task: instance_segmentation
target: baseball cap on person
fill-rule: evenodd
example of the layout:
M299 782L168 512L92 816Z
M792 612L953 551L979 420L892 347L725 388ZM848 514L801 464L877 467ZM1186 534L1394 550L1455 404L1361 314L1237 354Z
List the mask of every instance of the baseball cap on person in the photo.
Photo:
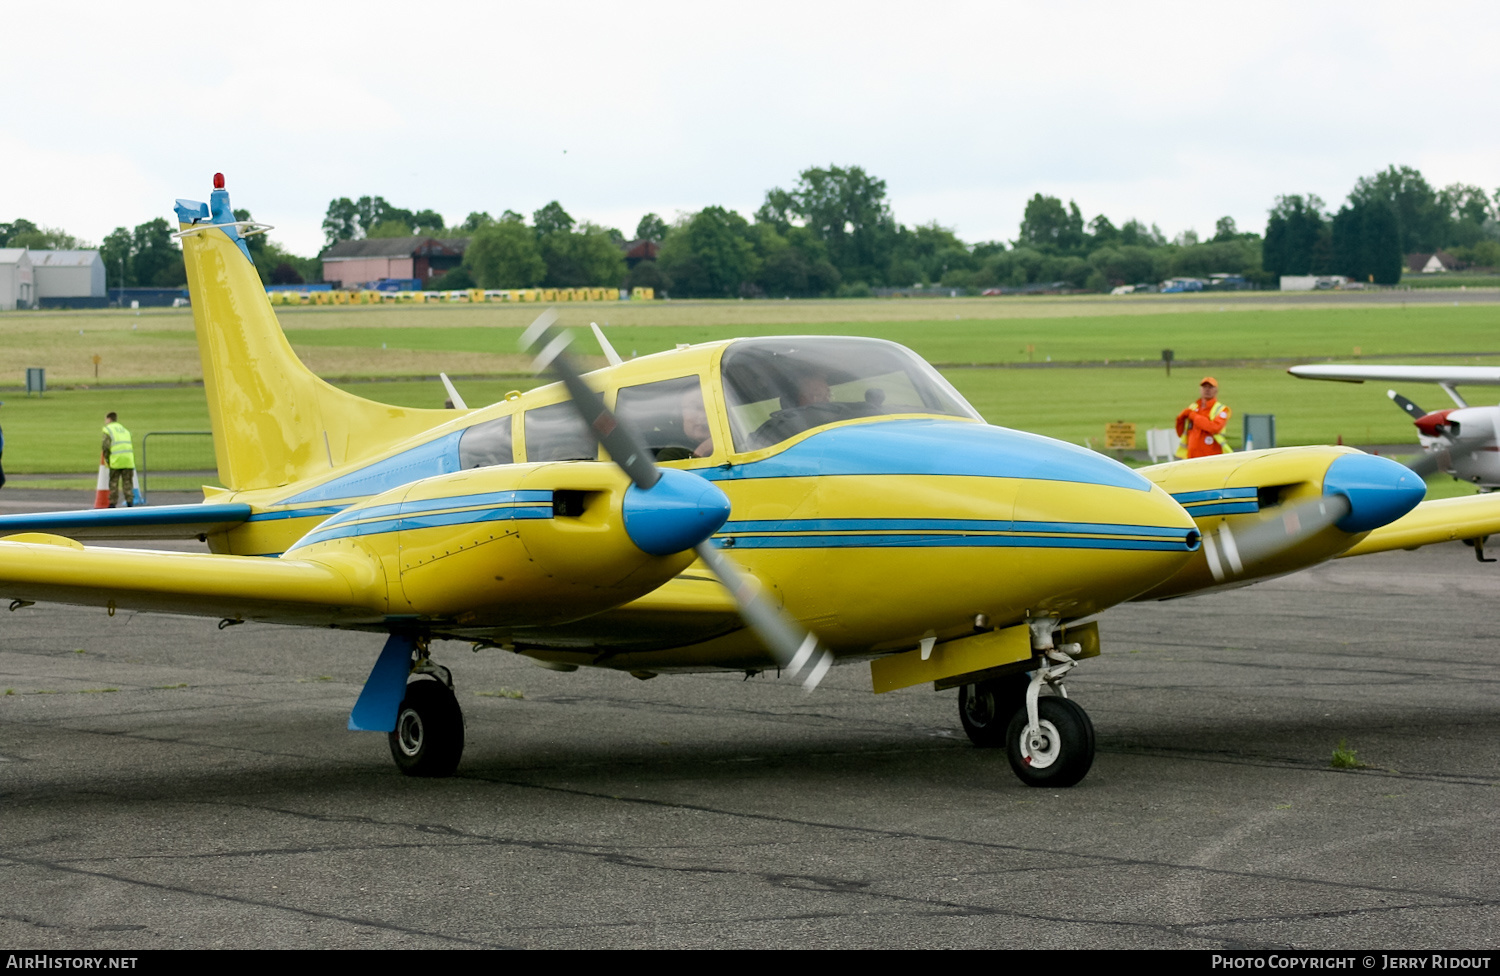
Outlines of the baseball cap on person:
M1218 385L1214 377L1210 376L1206 376L1200 381L1200 385L1211 385L1217 387Z

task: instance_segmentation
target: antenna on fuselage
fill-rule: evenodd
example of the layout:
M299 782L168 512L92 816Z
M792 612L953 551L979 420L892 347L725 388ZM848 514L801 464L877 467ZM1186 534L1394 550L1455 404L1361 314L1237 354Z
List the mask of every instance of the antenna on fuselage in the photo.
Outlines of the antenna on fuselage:
M605 337L597 323L591 322L590 327L595 337L599 343L607 360L611 366L621 365L623 361L616 351Z
M463 410L467 410L468 408L465 402L449 378L446 373L440 372L440 378L445 388L452 406L454 409Z

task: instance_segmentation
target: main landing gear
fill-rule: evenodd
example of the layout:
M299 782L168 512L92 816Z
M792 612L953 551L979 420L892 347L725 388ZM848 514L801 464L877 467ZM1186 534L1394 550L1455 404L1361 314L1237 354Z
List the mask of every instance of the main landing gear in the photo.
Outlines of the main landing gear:
M389 733L390 750L399 770L408 776L443 777L453 775L459 763L465 746L465 724L461 709L452 688L451 674L446 669L429 663L425 659L412 670L415 678L406 685L405 695L399 706L395 729Z
M1067 787L1080 783L1091 767L1095 753L1095 731L1085 710L1066 697L1061 678L1077 664L1069 652L1076 653L1076 644L1045 648L1035 671L1001 676L960 687L958 699L961 724L973 744L982 748L1005 747L1012 770L1025 785L1038 787ZM1055 694L1041 695L1042 685L1048 685Z

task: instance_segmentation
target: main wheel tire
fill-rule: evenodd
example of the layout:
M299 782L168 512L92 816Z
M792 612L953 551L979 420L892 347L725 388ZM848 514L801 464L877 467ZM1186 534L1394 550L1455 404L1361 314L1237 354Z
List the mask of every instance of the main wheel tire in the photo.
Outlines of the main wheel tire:
M960 687L958 699L960 719L965 732L974 745L981 748L1003 747L1006 743L1009 721L1016 708L1024 706L1025 695L1031 679L1024 673L1016 673Z
M1066 698L1047 696L1038 699L1039 732L1036 736L1027 735L1028 717L1024 704L1010 720L1007 736L1007 753L1013 772L1029 787L1069 787L1081 781L1090 769L1095 755L1095 736L1092 724L1084 709Z
M447 777L455 772L464 750L464 722L462 712L454 694L446 685L434 680L419 680L409 684L399 709L396 727L389 735L390 750L398 768L406 775L426 777Z

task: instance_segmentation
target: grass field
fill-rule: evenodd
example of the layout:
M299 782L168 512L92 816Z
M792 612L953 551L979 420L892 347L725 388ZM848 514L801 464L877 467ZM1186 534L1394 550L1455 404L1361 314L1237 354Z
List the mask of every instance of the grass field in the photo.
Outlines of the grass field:
M1101 438L1105 422L1124 420L1145 428L1167 425L1196 393L1196 380L1211 370L1236 413L1274 413L1280 443L1414 443L1410 423L1385 399L1383 387L1298 381L1284 373L1288 362L1320 359L1434 357L1449 363L1500 362L1500 299L1494 304L1220 303L1212 296L1187 296L1180 302L1121 300L1117 298L861 300L810 302L671 302L559 306L564 322L575 326L598 320L622 355L647 354L683 343L749 335L800 333L868 335L904 343L937 365L989 421L1081 443ZM40 400L6 387L0 419L7 436L6 467L9 472L92 472L104 413L114 409L139 438L147 431L208 429L202 388L201 375L190 310L165 310L0 314L0 344L16 385L26 366L46 366L53 391ZM368 398L405 405L436 406L445 398L436 372L460 376L459 387L470 404L487 403L536 384L514 347L516 329L530 322L539 307L430 305L279 310L290 341L311 369ZM1448 401L1435 386L1417 385L1402 391L1430 410ZM1169 380L1158 361L1162 348L1174 348L1178 362ZM598 352L586 329L579 337L581 352ZM358 377L402 378L385 382L355 382ZM1241 424L1234 422L1231 440L1239 447ZM91 356L101 356L97 382Z
M1073 298L628 303L560 306L563 323L581 327L598 320L622 354L655 352L681 343L736 336L798 333L870 335L902 342L937 364L1157 361L1163 348L1173 348L1179 361L1272 360L1495 354L1500 295L1495 305L1430 303L1392 304L1226 302L1195 296L1172 302L1096 296ZM362 308L296 308L280 310L287 336L312 369L326 377L473 375L523 371L512 331L533 319L538 306L429 305ZM189 309L144 311L30 312L0 314L0 342L14 371L0 378L0 389L22 382L24 366L44 366L53 386L192 381L201 378ZM580 336L580 349L598 350L586 332Z

